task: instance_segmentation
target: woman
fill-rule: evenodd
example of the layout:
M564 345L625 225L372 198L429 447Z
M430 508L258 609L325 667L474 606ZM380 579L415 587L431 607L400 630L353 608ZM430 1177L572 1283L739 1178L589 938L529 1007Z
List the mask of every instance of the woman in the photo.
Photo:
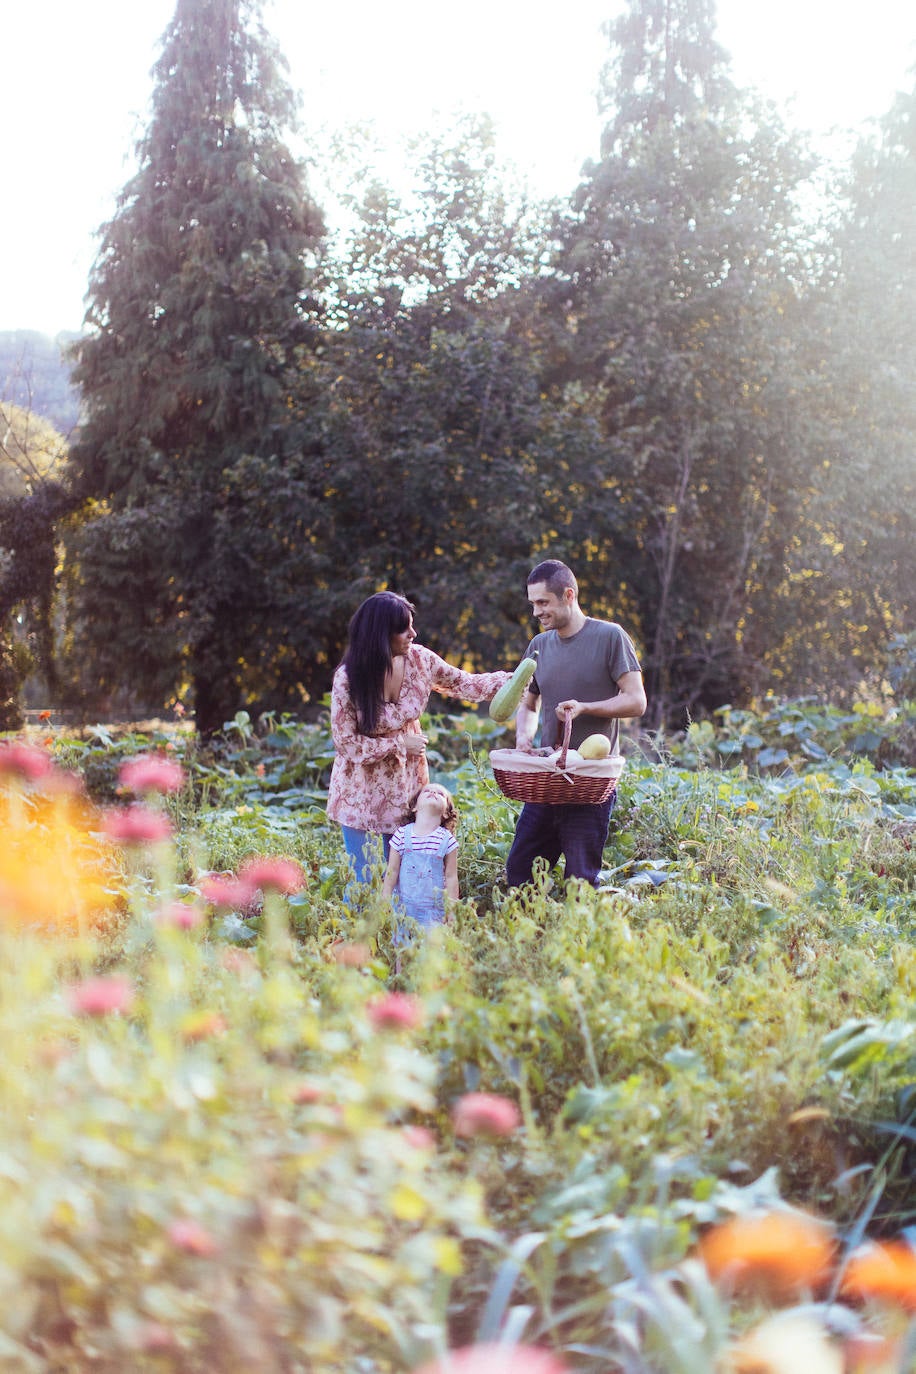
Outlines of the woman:
M342 826L344 842L358 882L370 882L374 852L373 836L382 836L384 856L387 861L391 834L402 824L416 796L429 779L425 739L418 720L426 708L431 690L474 703L491 699L511 675L506 672L470 674L453 667L431 651L414 643L413 607L404 597L383 591L364 600L349 622L347 651L334 676L331 697L331 723L336 755L330 782L327 815Z

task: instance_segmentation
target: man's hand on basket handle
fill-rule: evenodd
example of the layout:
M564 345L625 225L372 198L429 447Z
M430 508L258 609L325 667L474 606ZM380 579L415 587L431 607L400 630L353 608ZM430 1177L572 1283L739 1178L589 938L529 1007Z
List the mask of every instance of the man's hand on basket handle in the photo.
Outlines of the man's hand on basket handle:
M558 720L565 725L565 717L568 712L573 720L581 714L585 708L584 704L575 699L569 699L569 700L559 703L556 709L556 713Z
M559 703L556 710L557 718L563 722L566 710L571 711L573 720L583 713L607 719L617 719L640 718L645 712L647 704L641 672L633 671L623 674L617 681L618 692L612 697L598 701L584 702L572 699Z

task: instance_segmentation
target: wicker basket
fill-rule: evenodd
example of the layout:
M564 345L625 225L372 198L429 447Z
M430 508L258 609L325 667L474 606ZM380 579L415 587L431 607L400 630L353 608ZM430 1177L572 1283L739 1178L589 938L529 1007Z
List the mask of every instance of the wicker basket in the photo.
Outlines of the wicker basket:
M565 767L570 738L572 718L567 715L560 757L555 763L544 757L515 750L499 749L491 751L489 758L497 785L506 796L517 801L558 805L602 803L610 797L625 766L625 760L618 754L599 760L583 760L570 769Z

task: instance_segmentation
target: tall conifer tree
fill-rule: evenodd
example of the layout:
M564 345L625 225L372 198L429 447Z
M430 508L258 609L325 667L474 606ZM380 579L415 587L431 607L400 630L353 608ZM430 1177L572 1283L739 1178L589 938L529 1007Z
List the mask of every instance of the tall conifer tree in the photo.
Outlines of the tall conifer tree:
M287 499L297 457L284 453L287 382L297 349L309 340L309 259L323 232L321 218L306 189L303 170L285 142L294 127L295 101L284 76L282 58L261 24L261 0L179 0L155 67L151 120L138 146L139 169L120 195L115 215L106 226L90 282L87 335L80 347L76 375L84 397L85 421L73 450L73 470L91 513L76 546L75 623L100 687L143 689L148 702L164 699L184 681L192 684L199 728L208 733L234 709L265 651L262 628L274 624L277 600L289 601L290 589L276 587L276 551L287 544L294 517L280 518L272 491Z

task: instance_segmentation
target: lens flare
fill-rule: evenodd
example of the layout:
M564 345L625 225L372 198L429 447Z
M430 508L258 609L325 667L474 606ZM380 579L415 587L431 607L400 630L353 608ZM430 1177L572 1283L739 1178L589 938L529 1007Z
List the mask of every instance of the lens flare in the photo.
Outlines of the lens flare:
M112 891L112 875L103 840L94 831L95 813L81 797L60 793L30 798L27 806L21 798L0 797L0 829L4 835L0 852L0 924L19 928L29 926L77 931L85 929L112 907L115 897Z

